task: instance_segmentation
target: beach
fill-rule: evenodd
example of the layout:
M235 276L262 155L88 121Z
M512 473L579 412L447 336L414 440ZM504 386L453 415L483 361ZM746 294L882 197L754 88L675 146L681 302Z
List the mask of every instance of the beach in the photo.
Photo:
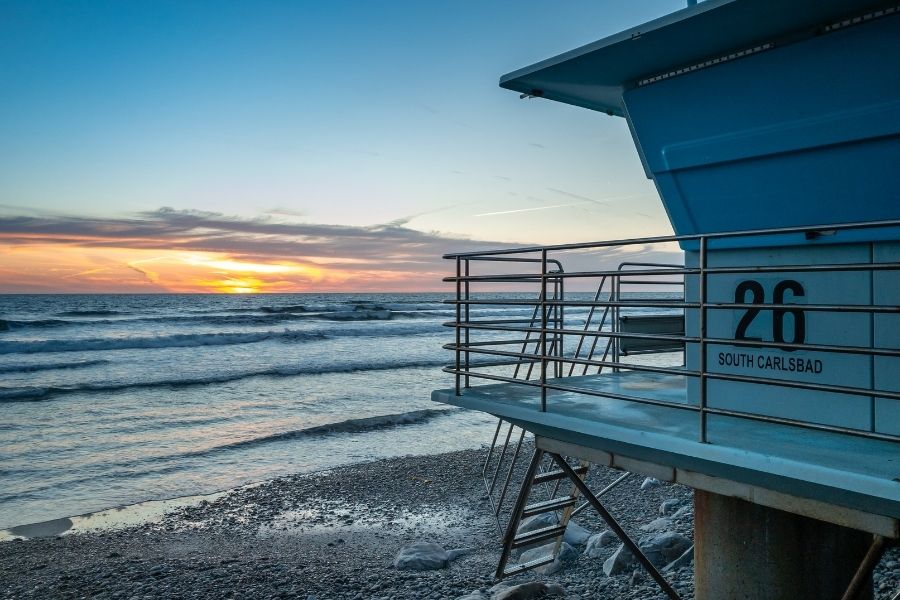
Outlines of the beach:
M485 449L432 455L391 458L340 467L321 472L282 477L172 508L162 516L139 524L0 543L0 592L3 598L279 598L354 599L490 598L503 591L492 586L500 545L480 476ZM635 599L665 598L652 581L636 567L614 577L603 574L604 557L592 558L577 547L578 556L552 575L526 573L503 582L510 585L541 581L564 598ZM667 483L641 490L643 478L635 475L604 497L604 504L634 538L644 534L641 528L659 517L662 502L691 507L691 490ZM394 569L393 562L400 548L422 540L465 551L442 569L419 571ZM875 573L876 599L887 599L900 585L900 555L895 549L887 553ZM688 567L665 573L683 598L692 598L692 569ZM594 490L611 481L621 472L594 466L587 480ZM690 537L694 525L690 508L671 522L672 530ZM607 529L596 514L586 510L577 520L587 530L598 533Z

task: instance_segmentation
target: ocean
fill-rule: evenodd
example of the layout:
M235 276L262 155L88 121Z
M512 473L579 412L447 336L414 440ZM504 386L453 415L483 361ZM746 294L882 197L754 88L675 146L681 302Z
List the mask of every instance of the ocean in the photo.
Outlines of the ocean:
M9 295L0 297L0 529L150 500L209 493L273 477L390 456L431 453L474 447L489 441L495 421L482 413L453 409L430 402L430 390L452 385L452 377L439 370L451 357L441 346L453 337L440 323L453 319L452 307L439 303L444 294L286 294L282 295Z
M283 475L315 471L366 460L475 448L490 442L497 420L483 413L452 408L429 400L431 390L453 386L453 376L440 371L454 356L441 345L453 341L453 330L441 325L455 318L454 306L441 303L447 294L124 295L0 295L0 529L82 514L145 501L206 494ZM473 319L513 319L523 325L532 317L532 306L479 306ZM566 308L566 328L581 328L586 320L588 308ZM630 308L633 313L667 313L668 309ZM633 297L668 298L672 293L630 294ZM534 299L533 295L505 293L487 296ZM566 297L588 300L593 295L575 292ZM488 338L509 337L501 332L486 333ZM634 360L657 363L658 357Z

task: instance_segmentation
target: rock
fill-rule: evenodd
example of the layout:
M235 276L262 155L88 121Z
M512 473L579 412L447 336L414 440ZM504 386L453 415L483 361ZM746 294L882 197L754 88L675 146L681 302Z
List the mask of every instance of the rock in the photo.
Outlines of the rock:
M672 519L667 517L660 517L640 527L641 531L652 532L660 532L670 530L672 526Z
M606 556L611 552L610 548L618 542L618 538L610 531L605 531L591 536L588 541L584 553L591 558L601 558Z
M645 579L640 569L638 569L633 571L629 580L629 585L634 586L640 583Z
M679 508L681 504L681 500L676 498L672 498L666 500L661 503L659 510L659 514L665 516L676 512Z
M401 549L397 555L393 564L396 569L415 570L419 571L439 569L448 567L451 558L448 552L443 548L436 544L428 542L417 542Z
M641 539L638 544L640 548L654 566L661 568L682 556L686 550L692 546L691 540L680 534L673 532L666 532L646 537Z
M578 546L586 544L592 533L574 521L570 521L568 524L563 538L564 542L572 546Z
M491 600L530 600L550 596L561 596L565 595L565 590L559 584L546 584L542 582L530 582L510 587L507 587L498 591L491 596Z
M526 519L520 524L517 530L517 534L521 534L526 533L547 527L553 526L558 524L558 519L555 513L551 512L533 516Z
M683 554L665 566L663 570L666 571L674 571L691 565L694 560L694 548L692 544Z
M647 490L659 487L663 484L658 479L651 477L647 477L642 483L640 487L641 490Z
M579 554L572 546L565 542L562 542L559 553L553 562L536 568L536 572L543 575L551 575L559 571L565 564L573 562L578 558ZM540 547L529 549L522 553L518 560L519 564L530 562L545 557L550 557L554 549L555 542Z
M485 600L486 598L480 591L476 591L471 593L464 596L458 597L457 600Z
M449 561L452 561L461 556L474 552L475 548L461 548L457 549L452 549L447 552Z
M683 518L689 516L693 516L693 505L688 505L682 507L672 515L672 519L676 519Z
M615 576L627 572L636 561L633 555L622 543L616 550L603 564L603 571L608 576Z

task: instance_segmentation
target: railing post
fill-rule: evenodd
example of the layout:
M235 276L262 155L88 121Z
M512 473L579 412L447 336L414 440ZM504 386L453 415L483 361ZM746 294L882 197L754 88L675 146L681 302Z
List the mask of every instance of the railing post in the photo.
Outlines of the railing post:
M564 286L565 280L562 276L562 270L560 267L559 282L559 296L556 300L559 302L558 307L556 326L561 332L565 329L564 322ZM558 333L558 355L559 361L557 361L555 371L556 377L561 378L563 375L564 364L561 359L564 359L564 334Z
M541 319L541 373L540 377L541 389L541 412L546 412L547 398L547 368L548 364L547 353L547 328L548 324L547 311L547 250L542 248L541 255L541 292L540 297Z
M470 322L470 305L468 301L470 300L470 283L468 279L464 282L464 297L466 301L464 308L465 319L466 327L464 337L466 349L465 356L465 371L466 373L464 383L465 388L470 388L470 383L469 371L470 369L470 352L468 351L470 340L470 329L468 326ZM465 259L464 275L468 278L470 274L470 260Z
M456 317L455 340L456 344L455 359L455 392L457 396L461 396L461 379L460 375L461 363L461 352L460 348L461 340L461 314L462 286L461 277L462 273L461 264L461 258L457 255L456 260Z
M699 442L707 443L707 358L707 304L708 298L707 283L707 239L704 235L700 240L700 250L699 299L700 303L699 326L700 340L699 344L700 358L700 368L699 413L700 421Z
M617 304L620 300L620 285L621 281L619 273L612 276L611 287L611 296L613 304L611 330L614 335L619 332L619 324L620 308ZM612 336L613 363L618 364L620 360L620 349L619 338ZM621 372L616 365L613 369L613 373Z

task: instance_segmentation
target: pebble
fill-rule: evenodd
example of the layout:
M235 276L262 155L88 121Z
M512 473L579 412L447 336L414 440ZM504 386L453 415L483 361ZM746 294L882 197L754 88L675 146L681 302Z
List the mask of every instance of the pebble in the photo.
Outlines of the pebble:
M481 471L484 449L378 461L307 475L289 476L240 489L190 507L178 508L160 521L102 533L82 532L55 538L0 544L0 598L108 598L146 600L181 597L211 600L226 597L350 600L486 600L524 598L553 593L567 600L656 600L664 597L651 579L632 562L620 572L606 577L604 566L623 547L592 508L579 514L577 524L585 530L601 532L589 536L584 546L568 544L555 574L524 573L491 588L500 546L490 506L485 505ZM693 511L690 489L660 482L658 492L640 493L641 479L629 479L602 497L603 504L629 533L641 535L639 543L655 535L672 533L692 539ZM418 542L434 543L446 552L450 567L423 571L397 569L392 565L400 549ZM876 600L888 600L900 585L900 548L891 548L875 572ZM693 597L692 549L688 549L664 567L667 578L686 600ZM592 489L599 490L619 476L620 472L595 466L586 479ZM671 525L659 531L640 530L661 516L671 518ZM675 513L660 514L663 501L681 500Z

